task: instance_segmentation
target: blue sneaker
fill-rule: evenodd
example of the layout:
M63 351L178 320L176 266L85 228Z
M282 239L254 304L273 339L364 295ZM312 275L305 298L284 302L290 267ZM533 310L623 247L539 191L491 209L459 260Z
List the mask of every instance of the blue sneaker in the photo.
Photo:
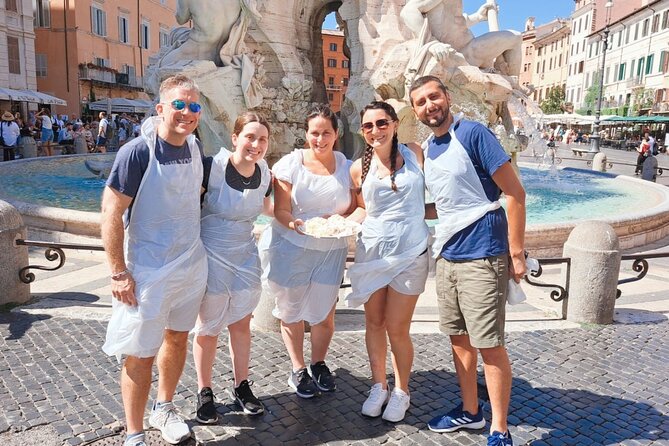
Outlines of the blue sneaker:
M468 412L462 410L462 403L460 405L445 415L439 416L432 419L428 424L428 428L432 431L441 433L448 432L452 432L462 428L471 429L482 429L486 423L482 411L481 405L478 406L478 411L477 415L473 415Z
M495 431L488 437L487 446L513 446L513 443L510 432L503 433Z

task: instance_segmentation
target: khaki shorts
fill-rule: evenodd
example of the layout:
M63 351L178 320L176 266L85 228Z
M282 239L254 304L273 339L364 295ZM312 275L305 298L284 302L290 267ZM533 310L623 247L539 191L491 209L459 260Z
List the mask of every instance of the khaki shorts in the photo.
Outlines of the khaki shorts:
M436 264L436 289L438 300L440 330L447 335L469 335L471 345L476 348L491 348L504 345L505 307L509 276L507 255L467 261L449 261L440 257Z

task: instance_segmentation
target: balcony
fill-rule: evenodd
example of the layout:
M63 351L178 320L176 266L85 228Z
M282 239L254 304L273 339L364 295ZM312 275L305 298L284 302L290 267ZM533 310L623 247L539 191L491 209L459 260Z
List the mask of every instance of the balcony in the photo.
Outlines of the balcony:
M342 87L338 85L331 84L327 84L329 85L326 85L326 90L329 91L341 91L342 89Z
M652 112L657 113L662 113L669 112L669 102L659 102L652 105Z
M90 64L79 64L79 80L88 80L97 83L115 85L133 89L143 89L143 77L133 76L126 73L120 73L113 69L105 67L101 67Z
M632 88L640 86L642 86L642 78L641 76L637 76L630 79L626 82L626 87L628 88Z

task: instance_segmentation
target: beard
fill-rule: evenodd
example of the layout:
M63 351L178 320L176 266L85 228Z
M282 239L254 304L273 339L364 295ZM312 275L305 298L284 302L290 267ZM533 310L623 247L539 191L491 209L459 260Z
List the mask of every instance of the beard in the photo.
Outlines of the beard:
M420 120L422 123L431 128L437 128L441 126L448 118L449 114L447 110L442 109L440 114L430 118L426 117L426 118Z

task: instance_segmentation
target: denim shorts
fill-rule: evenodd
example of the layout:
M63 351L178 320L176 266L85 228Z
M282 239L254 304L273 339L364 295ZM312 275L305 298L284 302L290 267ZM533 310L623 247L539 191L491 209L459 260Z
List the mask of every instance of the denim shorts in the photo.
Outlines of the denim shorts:
M51 129L42 128L41 131L41 142L51 142L55 139L54 138L53 130Z

